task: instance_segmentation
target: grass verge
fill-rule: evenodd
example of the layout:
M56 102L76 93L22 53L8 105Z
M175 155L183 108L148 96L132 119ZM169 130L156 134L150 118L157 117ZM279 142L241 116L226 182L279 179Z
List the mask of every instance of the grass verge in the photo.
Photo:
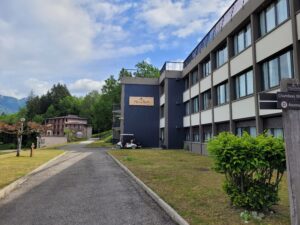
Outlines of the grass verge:
M27 174L41 165L60 154L64 152L61 150L48 149L46 150L38 150L34 151L34 157L30 158L30 151L22 151L20 157L15 157L16 153L11 153L0 155L0 189L11 183L21 177Z
M99 140L87 145L86 147L88 148L92 148L107 147L113 147L112 140L112 135L110 130L110 135L107 135L109 131L107 131L106 134L106 136Z
M112 150L108 152L113 155L118 159L146 184L169 204L192 225L200 224L211 225L235 225L244 224L239 215L242 210L232 208L227 197L222 188L224 177L211 169L212 165L212 159L185 151L159 150ZM289 219L289 208L287 184L285 177L280 187L280 196L281 200L278 205L274 207L275 214L269 215L261 222L255 221L251 221L247 224L274 225L285 225L290 224Z

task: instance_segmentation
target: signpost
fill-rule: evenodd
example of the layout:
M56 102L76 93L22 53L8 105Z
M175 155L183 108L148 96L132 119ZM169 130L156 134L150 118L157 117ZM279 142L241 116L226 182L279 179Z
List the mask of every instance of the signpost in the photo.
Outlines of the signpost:
M263 93L259 95L260 99L260 105L261 109L282 109L282 119L283 123L286 154L287 169L287 173L289 189L290 212L291 216L291 225L300 225L300 83L293 79L285 79L281 81L281 92L274 94Z
M291 225L300 225L300 86L296 80L288 79L285 80L281 81L281 90L284 94L278 92L278 102L283 110L282 114L282 118L284 131L286 149L287 171L289 190L290 209L291 217Z

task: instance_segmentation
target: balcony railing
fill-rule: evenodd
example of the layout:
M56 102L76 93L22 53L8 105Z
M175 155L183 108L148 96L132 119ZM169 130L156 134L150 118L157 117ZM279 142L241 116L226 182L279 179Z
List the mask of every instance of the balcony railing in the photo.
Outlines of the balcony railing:
M115 128L120 128L120 121L118 120L119 121L115 121L112 123L112 127Z
M121 109L120 105L118 104L114 104L113 107L113 112L118 111L122 110Z
M160 75L161 74L165 71L182 71L183 69L183 62L165 62L163 66L160 71Z
M207 47L209 43L211 43L215 38L222 30L225 26L225 25L229 23L233 17L238 13L249 0L236 0L223 15L211 29L200 42L196 47L190 54L186 59L184 62L184 67L186 67L197 55L201 53L203 49Z

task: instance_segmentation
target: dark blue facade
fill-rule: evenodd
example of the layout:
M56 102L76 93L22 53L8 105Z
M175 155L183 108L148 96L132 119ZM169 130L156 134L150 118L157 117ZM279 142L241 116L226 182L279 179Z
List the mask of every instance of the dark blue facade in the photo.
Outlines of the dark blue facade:
M183 121L182 117L183 118L185 111L184 105L182 102L182 94L184 91L184 84L183 80L175 79L169 79L167 80L168 84L168 96L169 96L167 101L168 107L168 148L178 149L182 149L183 147L184 136Z
M157 85L128 84L124 84L124 120L124 133L134 134L137 142L140 142L143 147L159 147L159 86ZM154 97L154 106L129 106L129 97L135 97Z

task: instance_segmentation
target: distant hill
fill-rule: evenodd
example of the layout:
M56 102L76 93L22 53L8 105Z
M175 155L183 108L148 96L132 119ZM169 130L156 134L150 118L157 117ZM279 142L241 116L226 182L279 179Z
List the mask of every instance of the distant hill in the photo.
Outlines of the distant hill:
M21 107L25 106L27 100L26 98L20 99L19 99L12 97L0 95L0 114L4 112L4 113L9 114L18 112Z

